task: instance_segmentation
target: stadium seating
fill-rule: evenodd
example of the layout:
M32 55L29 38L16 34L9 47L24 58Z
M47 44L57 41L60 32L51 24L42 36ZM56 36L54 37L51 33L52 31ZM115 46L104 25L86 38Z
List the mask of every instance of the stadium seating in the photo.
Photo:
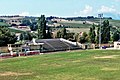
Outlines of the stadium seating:
M36 40L36 43L44 43L43 46L43 50L41 51L45 52L56 51L61 51L70 50L81 49L81 48L77 46L67 42L63 41L59 39L42 39L40 40Z

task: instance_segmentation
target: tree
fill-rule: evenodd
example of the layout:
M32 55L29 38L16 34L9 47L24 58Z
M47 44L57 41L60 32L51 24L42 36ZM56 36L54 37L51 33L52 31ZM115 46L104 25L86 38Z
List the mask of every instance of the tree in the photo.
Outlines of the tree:
M67 37L67 33L66 28L64 28L60 29L57 33L57 38L62 38L66 39Z
M37 26L37 22L32 22L30 26L30 28L32 31L36 31L38 27Z
M114 33L112 39L113 37L113 41L118 41L120 37L118 36L120 35L118 31L116 30Z
M10 32L8 28L4 27L0 27L0 46L6 46L8 44L12 44L16 42L17 41L17 37L16 37L15 33Z
M32 25L31 24L30 20L28 19L24 19L23 21L22 19L22 24L28 26Z
M24 34L22 32L20 35L20 39L21 41L24 40Z
M80 40L79 41L80 37L80 35L81 34L77 33L76 34L75 33L73 37L76 42L79 42Z
M110 28L109 21L108 20L104 20L103 23L102 27L101 28L101 42L104 43L108 43L110 40Z
M42 14L40 18L38 18L37 27L38 25L38 39L45 39L46 37L46 22L44 14L43 16Z
M95 31L95 25L93 24L91 28L90 26L89 37L91 43L95 43L96 34Z
M23 32L22 34L21 32L20 39L21 40L32 40L33 38L33 34L28 32Z
M101 43L108 43L110 40L110 28L109 21L108 20L104 20L102 25L101 28L101 32L100 30L101 34ZM99 35L100 25L98 26L97 37L97 44L99 41Z
M48 27L48 30L46 35L48 39L53 38L51 36L50 27Z
M99 41L99 30L100 30L99 26L98 26L96 39L96 42L98 45Z
M56 36L57 38L61 38L61 31L59 31L61 30L57 31L57 35Z
M88 34L85 32L84 31L82 37L80 37L80 43L83 43L88 42Z
M67 32L66 33L66 28L63 28L61 31L61 36L62 38L66 38Z

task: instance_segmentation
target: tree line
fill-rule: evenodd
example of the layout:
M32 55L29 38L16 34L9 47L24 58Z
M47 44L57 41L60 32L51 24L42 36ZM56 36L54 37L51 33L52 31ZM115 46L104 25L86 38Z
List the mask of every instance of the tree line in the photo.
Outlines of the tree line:
M91 43L95 43L98 44L99 43L99 39L101 35L101 43L104 44L109 43L111 40L111 42L118 41L120 38L120 31L117 29L116 28L113 32L112 29L112 25L111 27L108 20L105 20L103 21L101 26L100 25L96 25L94 24L91 26L88 34L85 32L83 32L83 35L79 37L76 38L78 38L77 41L81 43L89 43L87 42ZM76 35L77 36L80 34ZM101 27L101 29L99 28Z

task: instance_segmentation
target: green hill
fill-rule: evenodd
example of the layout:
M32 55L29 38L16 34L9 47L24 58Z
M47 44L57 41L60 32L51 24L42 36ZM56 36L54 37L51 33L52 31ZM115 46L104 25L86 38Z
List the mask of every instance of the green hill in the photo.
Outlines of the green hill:
M7 26L5 27L11 26L9 24L2 22L0 22L0 26Z
M82 31L89 32L89 28L91 27L93 23L96 25L98 25L100 23L100 19L78 19L80 20L66 21L58 21L59 24L64 25L64 27L65 27L69 30L71 31L69 32L74 32L78 33ZM120 20L118 20L108 19L111 26L117 26L115 27L120 28ZM102 19L102 21L106 20L107 19ZM87 22L84 24L82 23Z
M83 24L83 22L79 21L72 21L68 22L70 21L66 22L61 21L59 22L58 23L63 25L69 28L88 28L92 25L90 24Z
M9 29L11 32L20 33L26 32L25 31L13 29L14 28L9 28Z
M87 19L85 20L81 19L78 21L61 21L57 22L59 23L66 26L70 26L72 28L79 28L77 27L82 28L84 28L82 27L86 28L90 27L93 23L99 24L100 22L100 20L98 19ZM120 27L120 20L118 20L108 19L110 24L110 25ZM83 24L83 22L85 22L86 20L86 24ZM106 20L107 19L102 19L102 21Z

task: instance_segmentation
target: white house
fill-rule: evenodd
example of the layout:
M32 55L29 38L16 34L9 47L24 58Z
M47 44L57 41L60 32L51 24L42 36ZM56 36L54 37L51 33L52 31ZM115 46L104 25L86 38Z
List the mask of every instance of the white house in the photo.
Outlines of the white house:
M119 40L115 42L114 43L114 49L120 49L120 40Z

